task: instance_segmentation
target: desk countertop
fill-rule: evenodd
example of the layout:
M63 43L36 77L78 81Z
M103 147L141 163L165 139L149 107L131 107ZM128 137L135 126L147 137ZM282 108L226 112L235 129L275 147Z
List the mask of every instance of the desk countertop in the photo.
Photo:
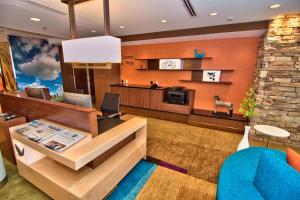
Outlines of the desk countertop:
M151 86L150 85L146 85L130 84L125 84L117 83L115 84L110 84L110 86L124 87L133 88L149 89L158 90L163 90L167 88L168 87L162 87L160 86L156 88L151 88Z

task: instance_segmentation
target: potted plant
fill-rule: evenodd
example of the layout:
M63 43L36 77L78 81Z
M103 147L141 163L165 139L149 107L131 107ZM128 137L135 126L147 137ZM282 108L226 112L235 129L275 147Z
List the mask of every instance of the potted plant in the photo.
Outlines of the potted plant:
M246 97L244 97L240 106L239 111L240 112L244 115L243 116L246 120L246 124L244 132L244 135L240 143L239 144L237 149L238 151L249 147L249 140L248 140L250 129L250 118L256 115L254 110L256 105L256 101L254 92L253 88L250 88L246 93Z

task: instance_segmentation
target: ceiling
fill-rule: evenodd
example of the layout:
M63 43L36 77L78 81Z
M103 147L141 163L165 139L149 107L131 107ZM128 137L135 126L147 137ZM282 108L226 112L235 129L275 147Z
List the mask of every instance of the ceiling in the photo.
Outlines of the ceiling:
M181 29L210 26L234 23L266 20L271 19L280 14L289 13L300 13L300 0L190 0L193 5L198 17L194 18L190 17L183 5L182 0L110 0L110 10L112 34L118 36ZM69 23L67 5L58 0L0 0L0 26L21 30L49 35L65 38L69 38ZM91 0L91 1L79 4L75 6L76 20L78 32L80 37L96 36L103 35L103 19L102 0ZM280 8L270 9L269 6L276 3L282 4ZM29 20L30 17L36 17L42 20L39 22L34 22ZM218 16L210 16L210 12L218 12ZM167 19L168 23L161 23L160 19ZM227 21L227 17L233 17L233 21ZM125 29L120 29L120 26L125 26ZM91 30L96 30L96 33L92 33Z

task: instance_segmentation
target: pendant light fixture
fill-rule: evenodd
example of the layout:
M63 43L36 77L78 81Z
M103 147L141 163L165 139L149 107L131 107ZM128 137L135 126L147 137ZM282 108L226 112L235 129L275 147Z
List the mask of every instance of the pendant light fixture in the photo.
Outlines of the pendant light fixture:
M105 36L93 37L76 39L77 35L75 24L74 4L81 3L88 0L62 0L62 2L67 3L69 7L70 25L72 40L67 40L62 42L62 45L64 57L64 62L69 63L78 63L82 64L93 63L102 64L121 63L121 39L111 36L110 24L109 7L109 0L103 0L104 20L104 24Z

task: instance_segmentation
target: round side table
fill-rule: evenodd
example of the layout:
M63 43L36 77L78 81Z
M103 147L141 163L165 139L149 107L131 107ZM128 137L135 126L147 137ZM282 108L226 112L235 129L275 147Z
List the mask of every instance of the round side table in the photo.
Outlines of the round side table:
M0 152L0 189L6 184L7 180L6 172L3 159L2 157L1 150Z
M274 126L266 125L255 125L254 128L255 130L268 136L269 136L269 138L267 143L267 147L269 147L270 138L271 136L285 138L285 137L289 137L290 135L290 133L289 132L285 130Z

